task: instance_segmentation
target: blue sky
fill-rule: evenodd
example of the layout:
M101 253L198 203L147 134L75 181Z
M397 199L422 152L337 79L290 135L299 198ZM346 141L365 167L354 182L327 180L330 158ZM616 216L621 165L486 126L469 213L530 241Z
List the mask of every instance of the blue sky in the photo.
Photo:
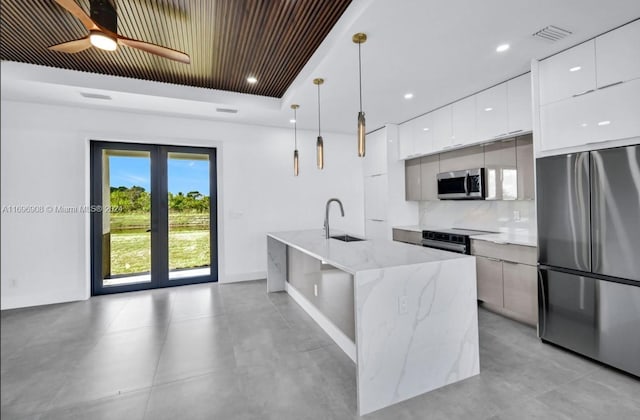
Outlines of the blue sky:
M209 162L201 160L168 159L168 190L175 194L179 192L186 193L190 191L198 191L205 195L209 195ZM130 187L135 185L142 186L146 191L150 191L150 160L146 158L110 156L110 187L117 187L121 186Z

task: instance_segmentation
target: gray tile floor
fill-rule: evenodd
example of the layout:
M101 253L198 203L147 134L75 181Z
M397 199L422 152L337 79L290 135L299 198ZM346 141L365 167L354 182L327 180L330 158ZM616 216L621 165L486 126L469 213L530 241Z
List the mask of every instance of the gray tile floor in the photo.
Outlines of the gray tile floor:
M98 297L88 301L1 312L1 419L279 419L356 419L355 366L330 339L285 293L267 295L265 281L223 285L211 284ZM640 381L539 341L533 329L480 309L481 375L365 416L371 419L640 419Z

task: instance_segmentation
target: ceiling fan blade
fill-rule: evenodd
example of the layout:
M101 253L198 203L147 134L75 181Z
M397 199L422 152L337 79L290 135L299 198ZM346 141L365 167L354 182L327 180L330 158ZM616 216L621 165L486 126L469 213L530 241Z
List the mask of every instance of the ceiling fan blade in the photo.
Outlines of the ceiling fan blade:
M98 30L99 28L96 24L74 0L55 0L60 6L64 8L73 15L80 20L87 30Z
M49 47L50 50L67 53L76 53L84 50L88 48L92 45L90 41L88 35L87 37L75 40L62 43Z
M186 64L190 64L190 57L185 53L165 47L149 43L120 36L118 36L118 42L119 44L134 48L169 59L181 62Z

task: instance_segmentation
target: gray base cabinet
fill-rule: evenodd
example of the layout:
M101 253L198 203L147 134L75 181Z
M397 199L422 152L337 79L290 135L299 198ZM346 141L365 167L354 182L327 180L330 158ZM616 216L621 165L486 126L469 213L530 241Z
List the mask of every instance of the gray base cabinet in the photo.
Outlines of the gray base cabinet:
M395 241L407 243L417 245L422 245L422 232L418 231L414 231L395 228L392 229L393 240Z
M538 319L537 288L537 269L535 265L537 257L536 248L520 245L498 244L486 241L472 240L471 247L471 253L476 256L477 274L477 288L478 300L489 304L490 308L497 309L502 314L506 315L535 326Z
M476 256L477 274L477 290L478 300L502 307L504 303L503 292L504 287L503 282L502 261L498 259Z
M529 265L503 261L502 267L503 273L504 294L503 298L504 302L504 308L521 315L532 324L537 323L537 267Z

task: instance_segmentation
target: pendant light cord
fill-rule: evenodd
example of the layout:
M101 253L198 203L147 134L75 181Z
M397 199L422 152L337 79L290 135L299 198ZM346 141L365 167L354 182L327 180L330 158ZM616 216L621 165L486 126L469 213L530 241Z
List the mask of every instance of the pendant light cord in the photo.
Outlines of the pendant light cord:
M320 100L320 84L316 85L318 86L318 136L322 135L321 134L321 119Z
M361 43L358 43L358 52L359 72L359 86L360 106L360 112L362 112L362 81L361 60Z

